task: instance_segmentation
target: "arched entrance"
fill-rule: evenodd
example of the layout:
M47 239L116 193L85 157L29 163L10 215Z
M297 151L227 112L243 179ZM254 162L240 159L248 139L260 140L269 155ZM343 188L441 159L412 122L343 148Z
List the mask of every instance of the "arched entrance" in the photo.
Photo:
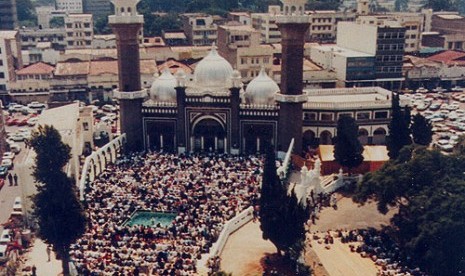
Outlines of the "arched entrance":
M269 124L245 124L244 127L244 132L242 144L243 152L247 154L264 153L267 147L274 144L273 141L273 125Z
M148 121L147 124L147 128L146 147L151 150L162 150L166 152L175 152L176 149L175 144L175 134L176 132L174 123L169 121Z
M332 134L328 131L326 130L320 133L320 141L319 141L321 145L331 145L332 143Z
M362 145L364 145L368 144L368 138L369 134L367 130L362 128L360 128L358 132L358 139Z
M384 128L379 128L375 130L373 134L373 144L377 145L381 145L385 144L386 132Z
M200 121L194 125L193 130L193 134L191 142L191 149L196 152L224 152L226 147L226 132L223 126L220 122L215 119L211 118L205 118Z
M303 133L302 142L303 152L308 152L317 145L317 144L315 140L315 134L312 130L308 130Z

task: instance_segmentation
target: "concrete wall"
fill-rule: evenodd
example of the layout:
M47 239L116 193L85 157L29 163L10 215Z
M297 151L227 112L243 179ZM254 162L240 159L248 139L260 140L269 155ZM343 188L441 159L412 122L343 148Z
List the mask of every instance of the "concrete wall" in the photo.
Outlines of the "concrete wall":
M358 51L369 54L374 55L376 54L377 28L377 26L365 25L358 24L351 22L338 22L337 39L337 44L338 46Z

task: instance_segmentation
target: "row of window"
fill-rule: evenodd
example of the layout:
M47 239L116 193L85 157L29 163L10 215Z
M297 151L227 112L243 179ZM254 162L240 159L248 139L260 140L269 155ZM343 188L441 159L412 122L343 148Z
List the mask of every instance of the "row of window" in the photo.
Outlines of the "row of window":
M92 33L90 32L83 32L85 33L79 32L68 32L67 35L69 37L74 37L72 36L79 37L91 37L92 35Z
M330 23L332 22L332 18L313 18L312 21L312 23L316 23L316 22L320 23L324 23L326 22Z
M376 61L380 62L383 61L385 62L390 61L401 61L403 60L403 56L401 55L385 55L381 56L378 56L376 57Z
M389 33L391 32L388 32L384 33L378 33L378 39L400 39L404 38L405 34L404 32L397 32Z
M41 80L39 79L45 80L50 79L50 76L48 75L18 75L18 80L23 80L32 79Z
M389 111L373 111L375 112L367 111L359 111L361 112L356 112L355 119L358 120L369 120L373 118L374 119L387 119L389 115ZM322 121L334 121L334 119L335 113L326 112L323 112L319 113L319 120ZM307 121L316 121L318 116L318 112L304 112L303 115L303 119ZM348 117L353 117L355 113L351 112L341 112L336 115L338 119L345 116Z
M241 64L268 64L270 62L270 58L268 57L258 58L260 57L253 57L245 58L247 57L242 57L241 60Z
M376 68L377 73L386 72L394 73L395 72L402 72L402 67L396 66L381 66Z
M415 34L411 34L413 35L406 35L405 38L408 39L416 39L417 37L417 35Z
M88 41L68 41L68 46L80 46L91 45L91 41L87 40Z
M66 28L70 28L68 29L75 28L82 28L83 25L84 27L85 28L89 28L91 27L90 23L74 23L74 27L73 28L73 23L66 23Z
M332 27L333 26L312 26L312 30L314 31L319 30L317 31L324 30L322 31L328 30L326 31L331 31Z
M402 50L404 49L404 45L402 44L380 44L377 46L377 50L384 51L395 51Z

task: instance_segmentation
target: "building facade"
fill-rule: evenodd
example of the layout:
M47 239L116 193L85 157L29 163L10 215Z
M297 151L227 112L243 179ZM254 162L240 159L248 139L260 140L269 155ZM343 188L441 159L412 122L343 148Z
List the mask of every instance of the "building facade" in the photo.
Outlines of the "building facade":
M10 83L16 81L16 70L22 68L22 60L21 53L19 31L0 31L0 92L3 98L6 94L10 87Z
M217 34L218 22L216 21L214 16L200 13L186 13L181 15L181 19L184 32L187 38L190 45L197 46L201 46L210 45L217 42Z
M83 5L82 0L56 0L56 9L58 10L62 10L66 11L70 13L79 14L83 13Z
M65 18L65 29L66 35L65 39L66 43L66 47L69 49L76 48L91 48L94 34L93 23L91 14L71 14Z

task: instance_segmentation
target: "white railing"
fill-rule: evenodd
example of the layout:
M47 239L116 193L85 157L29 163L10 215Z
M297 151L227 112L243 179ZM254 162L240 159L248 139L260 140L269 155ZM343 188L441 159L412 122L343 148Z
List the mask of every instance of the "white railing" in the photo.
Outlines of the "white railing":
M221 254L228 239L230 235L247 223L253 219L253 214L254 208L250 207L240 213L226 223L223 227L223 229L220 234L217 241L211 246L209 254L204 254L197 264L198 271L200 275L208 275L208 260L213 257L218 256Z
M294 138L292 139L287 152L284 158L282 165L277 169L277 173L278 175L281 179L287 175L290 161L291 161L291 157L294 146Z
M89 177L90 169L95 170L91 166L92 160L94 163L99 162L99 166L96 167L102 166L101 162L97 160L99 160L99 156L104 156L101 158L106 158L106 153L109 148L112 153L112 158L111 162L114 162L116 159L116 151L120 149L124 143L126 139L126 134L122 134L105 145L96 151L92 152L92 154L86 157L81 173L81 178L80 176L79 184L80 200L83 201L84 199L84 192L87 178ZM98 173L94 171L94 178L98 174L102 172L105 168L101 168ZM104 164L108 164L108 162L104 162ZM115 150L113 152L111 147ZM92 180L94 179L89 179Z

